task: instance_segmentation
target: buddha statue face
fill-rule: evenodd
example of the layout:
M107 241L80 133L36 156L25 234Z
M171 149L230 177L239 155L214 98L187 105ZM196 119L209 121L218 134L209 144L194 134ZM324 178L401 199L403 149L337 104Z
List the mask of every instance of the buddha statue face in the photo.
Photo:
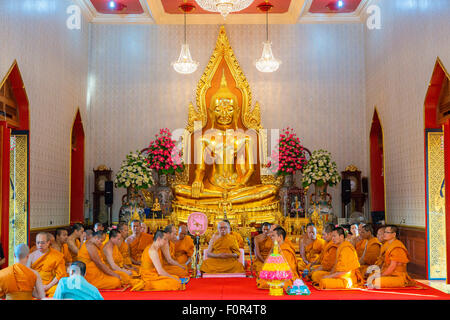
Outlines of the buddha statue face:
M217 91L213 96L211 100L210 107L210 112L213 124L218 124L221 126L228 127L234 123L236 123L239 112L238 100L235 94L229 90L225 76L223 71L220 87Z

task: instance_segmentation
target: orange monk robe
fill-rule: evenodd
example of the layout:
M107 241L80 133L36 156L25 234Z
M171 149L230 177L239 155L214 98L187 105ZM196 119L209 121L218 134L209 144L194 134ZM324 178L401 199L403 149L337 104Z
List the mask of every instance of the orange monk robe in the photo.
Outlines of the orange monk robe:
M384 263L386 250L388 249L390 243L386 242L384 243L383 243L380 249L380 252L378 257L375 263L375 265L379 266L381 269L381 267L383 264Z
M320 265L314 265L311 271L311 280L314 282L319 282L320 277L325 273L322 272L330 272L333 267L336 261L336 255L338 247L333 241L328 241L325 246L319 258ZM323 270L314 270L320 267Z
M4 269L0 270L0 299L6 296L6 300L32 300L32 293L36 283L37 277L33 271L27 267L19 263L14 264Z
M409 286L414 286L415 282L408 274L406 269L408 261L410 261L408 252L406 248L400 240L396 240L386 246L387 248L384 255L384 261L381 268L381 273L383 273L390 265L393 260L403 265L397 265L395 269L391 275L387 276L381 276L380 281L381 288L395 288Z
M90 283L99 289L115 289L121 287L121 280L115 277L106 274L101 270L97 266L90 256L85 243L80 248L78 256L78 260L84 262L86 265L86 272L85 279ZM102 256L102 254L98 248L97 248L100 259Z
M358 259L357 253L353 245L349 241L344 241L338 248L336 254L336 263L334 267L334 272L338 273L341 272L347 272L339 277L333 278L328 278L324 279L323 276L331 274L329 272L324 272L319 282L320 289L348 289L354 287L359 287L362 283L362 278L359 269L360 265Z
M150 257L149 252L151 245L148 245L143 251L140 272L141 278L144 283L142 289L146 291L162 291L177 290L181 290L182 288L181 282L179 281L177 276L174 276L176 279L169 277L159 275ZM161 256L161 252L159 252L160 258Z
M61 246L61 251L59 251L63 254L66 265L71 263L72 261L73 263L72 256L72 255L68 247L68 245L69 244L65 243Z
M124 241L122 241L121 246L120 244L119 250L123 258L123 261L124 265L128 265L131 266L132 264L129 252L129 248L127 243Z
M75 261L77 261L77 254L69 250L72 257L72 262ZM78 249L79 250L81 246L81 244L79 239L75 239L75 244Z
M239 233L232 231L231 230L230 235L234 236L236 240L238 243L239 248L243 249L244 247L244 241L242 237Z
M244 266L235 258L228 258L224 259L220 258L212 258L208 257L204 260L200 270L205 273L244 273ZM236 238L229 234L224 235L216 240L212 246L212 253L216 254L223 253L235 254L240 255L240 251L237 243Z
M318 237L317 239L313 241L305 247L305 256L309 263L315 262L319 258L322 251L326 243L327 242L323 239ZM303 270L307 269L308 267L302 258L300 257L298 260L298 270L303 273Z
M112 270L112 268L107 259L102 247L101 253L102 251L102 260L110 269L121 277L122 284L125 285L129 284L133 285L137 283L126 273L121 271L116 270ZM118 267L123 268L124 268L124 260L122 255L119 249L116 245L113 245L113 250L112 254L114 262ZM137 276L137 274L134 270L132 272L132 276Z
M49 251L43 255L32 264L31 268L37 271L40 275L44 286L50 283L55 277L59 279L63 278L68 276L66 270L64 255L60 252L52 248L49 248ZM46 293L47 296L52 297L56 289L57 284L47 290Z
M181 240L175 242L174 253L173 258L179 263L183 265L185 265L187 261L191 258L194 252L194 244L193 240L190 236L186 236Z
M266 239L260 242L259 243L259 252L262 257L265 260L262 262L258 259L257 259L255 255L254 269L257 274L258 275L262 268L265 261L269 255L272 251L273 247L273 242L271 238L270 237L266 237ZM293 250L292 247L291 250Z
M280 250L280 254L281 253L288 264L293 274L293 275L292 279L285 281L283 286L285 290L288 286L291 286L294 280L299 278L299 275L297 269L297 264L298 264L295 252L291 246L288 243L284 242L279 246ZM260 289L269 289L269 285L266 279L258 279L257 282L257 287ZM258 276L259 278L259 273Z
M147 246L152 244L153 242L153 235L152 235L145 233L141 233L138 238L134 239L134 241L128 244L130 249L131 249L131 258L136 261L141 261L141 257L144 250Z
M365 249L364 260L360 268L361 274L364 275L368 267L375 264L380 254L381 244L377 238L375 237L374 237L368 241Z
M163 269L167 272L172 275L176 275L178 277L182 278L189 277L189 273L186 265L186 269L181 268L178 266L169 264L169 263L164 256L161 249L159 251L160 255L160 259ZM171 241L169 241L169 252L171 257L175 260L175 244Z
M363 254L367 244L368 240L364 239L363 239L356 243L355 247L356 253L357 251L358 258L361 258Z

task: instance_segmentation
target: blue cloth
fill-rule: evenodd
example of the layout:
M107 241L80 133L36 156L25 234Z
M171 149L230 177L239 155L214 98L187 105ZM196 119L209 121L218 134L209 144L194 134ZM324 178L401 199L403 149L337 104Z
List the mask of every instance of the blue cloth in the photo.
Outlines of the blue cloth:
M85 278L79 275L74 275L70 277L61 278L58 283L53 299L60 299L83 300L104 300L97 288L91 284L87 282Z

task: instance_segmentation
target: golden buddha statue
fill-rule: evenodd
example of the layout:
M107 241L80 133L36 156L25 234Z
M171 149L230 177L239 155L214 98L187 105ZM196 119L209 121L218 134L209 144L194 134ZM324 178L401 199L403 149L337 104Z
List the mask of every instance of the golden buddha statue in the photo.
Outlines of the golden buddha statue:
M161 209L159 201L157 197L155 197L155 202L154 202L152 207L152 211L155 212L161 211Z
M261 165L267 162L262 159L266 145L262 136L258 104L250 111L251 97L249 87L230 47L223 26L221 28L215 50L197 89L198 110L190 105L188 126L183 153L190 155L191 164L186 170L186 179L182 182L174 185L175 200L173 202L174 213L180 221L185 222L189 213L199 211L212 216L215 220L227 218L233 223L242 224L244 212L248 222L274 222L279 210L278 190L280 186L275 184L276 178L261 173ZM194 120L201 124L201 127L194 127Z

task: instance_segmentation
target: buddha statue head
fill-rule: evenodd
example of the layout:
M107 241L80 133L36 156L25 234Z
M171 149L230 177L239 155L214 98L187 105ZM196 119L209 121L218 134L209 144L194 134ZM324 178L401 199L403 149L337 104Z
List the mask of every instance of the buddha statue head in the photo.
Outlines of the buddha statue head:
M239 117L240 109L237 96L229 89L225 76L224 71L223 71L221 80L220 87L211 98L210 107L210 118L212 122L212 128L227 129L233 128L237 128L237 124Z

